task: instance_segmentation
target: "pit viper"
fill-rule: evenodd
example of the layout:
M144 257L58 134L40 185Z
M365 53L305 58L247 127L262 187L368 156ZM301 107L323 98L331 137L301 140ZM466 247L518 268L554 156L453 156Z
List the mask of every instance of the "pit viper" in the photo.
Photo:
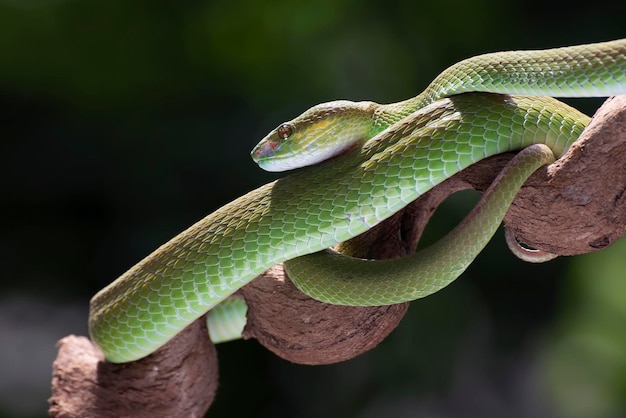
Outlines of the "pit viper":
M90 335L111 363L137 360L155 351L182 329L229 298L237 290L275 264L283 263L299 288L317 300L344 305L382 305L411 300L436 292L460 275L493 235L518 189L533 171L561 156L578 137L590 118L552 97L589 97L626 93L626 39L614 41L542 50L489 53L466 59L446 69L418 96L398 103L381 105L371 102L334 101L318 105L271 131L252 151L252 158L263 168L272 172L300 168L280 179L257 188L216 210L152 252L92 298L89 319ZM522 150L489 189L475 210L455 230L432 246L402 259L386 261L359 260L325 250L367 231L455 173L488 156L512 150Z

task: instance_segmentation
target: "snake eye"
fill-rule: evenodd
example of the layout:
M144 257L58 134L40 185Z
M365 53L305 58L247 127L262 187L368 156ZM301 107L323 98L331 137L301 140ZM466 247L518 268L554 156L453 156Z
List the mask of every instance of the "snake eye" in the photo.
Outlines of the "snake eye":
M293 131L293 129L291 125L287 124L282 124L277 130L277 132L278 136L282 139L286 139L292 135Z

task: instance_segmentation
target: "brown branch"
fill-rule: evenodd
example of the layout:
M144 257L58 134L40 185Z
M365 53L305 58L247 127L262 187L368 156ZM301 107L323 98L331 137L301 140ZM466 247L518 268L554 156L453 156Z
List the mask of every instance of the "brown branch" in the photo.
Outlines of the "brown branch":
M520 240L534 247L564 255L585 253L607 247L623 234L626 226L626 96L619 96L608 100L598 111L580 139L565 156L554 164L534 174L517 197L505 220L507 225ZM123 365L113 365L102 361L102 356L86 338L69 336L60 341L59 353L53 367L51 415L55 417L101 416L124 417L201 416L212 401L217 383L217 367L214 348L209 342L203 321L198 321L147 359ZM255 338L274 353L293 362L308 364L328 364L352 358L374 347L394 329L406 311L408 304L371 308L331 306L313 300L297 291L285 277L282 266L276 266L241 290L249 305L245 338ZM510 153L487 159L458 174L432 190L391 218L357 239L367 243L368 251L360 256L372 258L389 258L402 256L414 250L425 226L437 206L450 194L463 189L485 190L499 171L512 158Z
M564 157L545 169L533 175L519 194L505 219L505 223L520 240L534 247L562 255L584 254L608 247L626 232L626 96L611 97L595 114L590 124Z
M286 277L282 265L273 267L241 290L249 306L248 319L243 338L255 338L264 346L279 356L295 363L314 365L336 363L353 358L373 348L385 338L398 324L406 312L409 303L378 307L353 307L330 305L314 300L300 292Z
M205 321L196 321L155 353L141 360L125 364L114 364L105 362L102 353L86 337L68 336L59 341L59 353L53 365L52 393L49 412L52 417L72 418L77 417L130 418L179 417L203 416L213 400L218 380L216 351L208 336Z

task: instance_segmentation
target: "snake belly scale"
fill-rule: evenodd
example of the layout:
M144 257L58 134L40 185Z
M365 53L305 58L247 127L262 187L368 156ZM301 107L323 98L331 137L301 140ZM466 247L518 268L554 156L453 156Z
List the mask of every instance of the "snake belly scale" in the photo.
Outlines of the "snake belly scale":
M260 187L220 208L164 244L92 298L89 324L92 338L112 362L133 361L152 353L188 325L273 265L326 249L356 236L390 216L442 181L487 156L545 143L558 158L580 134L590 119L569 106L549 97L517 96L512 94L572 96L601 96L626 92L626 39L612 42L541 51L488 54L464 61L443 72L426 91L413 99L389 105L378 105L372 102L333 102L313 108L294 120L275 129L253 150L253 158L265 169L286 169L313 164L276 181ZM400 296L388 301L384 295L366 300L367 304L382 304L415 299L415 294L400 291ZM330 281L311 292L310 296L321 299L343 283ZM322 164L316 164L348 149L352 151ZM542 157L533 160L544 165L550 158ZM462 93L469 91L487 91L501 94ZM350 304L349 300L333 299L333 303ZM317 273L305 270L314 280ZM449 82L462 79L459 85Z

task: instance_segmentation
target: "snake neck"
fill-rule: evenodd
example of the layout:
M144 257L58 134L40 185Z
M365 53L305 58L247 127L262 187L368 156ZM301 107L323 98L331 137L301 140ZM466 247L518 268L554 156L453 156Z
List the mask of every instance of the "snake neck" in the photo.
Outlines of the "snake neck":
M373 114L373 129L375 134L380 132L430 103L433 101L425 91L417 96L406 100L394 103L378 105Z
M405 101L379 106L374 115L374 126L382 130L420 109L442 98L466 92L484 92L514 95L549 96L564 97L600 97L626 93L626 39L620 39L615 41L546 50L515 51L488 53L465 59L449 67L437 76L421 94Z

